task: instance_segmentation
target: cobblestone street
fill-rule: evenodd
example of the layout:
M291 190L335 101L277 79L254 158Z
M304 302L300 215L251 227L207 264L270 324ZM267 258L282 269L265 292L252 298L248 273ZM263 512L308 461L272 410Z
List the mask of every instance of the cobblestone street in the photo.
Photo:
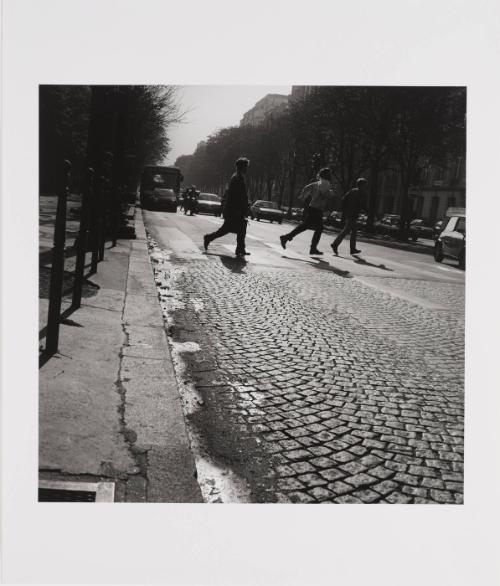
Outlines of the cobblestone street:
M289 253L274 246L281 227L259 226L260 233L248 242L253 253L246 263L228 256L230 235L211 247L208 254L203 253L199 235L210 219L148 213L145 217L150 234L150 251L198 466L199 481L208 502L463 503L464 280L462 271L422 262L390 256L391 250L376 245L357 261L326 254L320 261L300 256L298 243ZM237 488L227 492L218 476ZM349 261L355 270L345 270Z

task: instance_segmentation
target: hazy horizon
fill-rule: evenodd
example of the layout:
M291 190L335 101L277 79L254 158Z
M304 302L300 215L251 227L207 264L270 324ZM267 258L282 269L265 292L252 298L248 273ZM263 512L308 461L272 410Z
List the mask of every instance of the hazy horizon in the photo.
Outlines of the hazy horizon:
M290 95L291 85L222 85L196 86L179 86L179 102L182 110L187 110L185 122L172 127L169 132L169 136L171 143L171 150L165 162L172 165L179 156L192 154L196 148L196 145L218 129L231 126L238 126L244 113L253 107L255 103L269 93Z

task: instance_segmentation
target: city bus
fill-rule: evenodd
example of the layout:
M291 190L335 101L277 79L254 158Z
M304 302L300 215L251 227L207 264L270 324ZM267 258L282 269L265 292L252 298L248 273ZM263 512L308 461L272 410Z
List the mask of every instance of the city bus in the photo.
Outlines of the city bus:
M140 196L141 206L146 209L167 209L170 211L176 211L180 187L183 177L179 168L167 166L148 165L143 168L140 185Z

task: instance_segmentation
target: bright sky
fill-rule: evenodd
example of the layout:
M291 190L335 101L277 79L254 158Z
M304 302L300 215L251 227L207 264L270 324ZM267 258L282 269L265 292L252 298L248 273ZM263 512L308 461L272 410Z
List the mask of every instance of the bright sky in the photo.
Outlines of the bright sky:
M179 100L182 108L190 110L186 116L186 122L171 128L170 135L172 149L167 159L166 164L173 164L178 156L193 153L198 142L205 139L219 128L238 125L244 113L254 106L256 102L269 93L289 94L292 86L224 86L180 86L179 91Z

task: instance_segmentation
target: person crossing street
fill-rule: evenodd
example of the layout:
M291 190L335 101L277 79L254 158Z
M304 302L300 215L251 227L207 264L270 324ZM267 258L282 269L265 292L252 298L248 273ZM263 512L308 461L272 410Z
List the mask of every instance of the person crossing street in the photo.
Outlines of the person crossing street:
M323 231L323 213L331 206L333 198L333 191L331 186L332 178L332 173L330 168L326 167L319 172L319 180L309 184L304 187L300 198L303 202L310 198L310 202L305 212L303 220L295 229L288 233L280 236L281 247L286 250L286 244L299 234L309 229L314 230L310 247L310 255L320 255L324 254L317 247Z
M207 250L210 243L214 240L230 233L236 233L237 237L237 242L235 254L240 257L251 254L246 251L245 240L248 221L249 205L245 180L245 176L249 165L249 159L242 157L235 162L236 172L232 175L226 195L226 198L223 209L223 213L224 221L222 225L216 232L204 235L203 239L205 251Z
M365 206L365 192L368 181L364 178L358 178L356 182L356 186L347 192L344 196L341 203L342 219L344 223L344 227L331 244L332 249L335 255L338 255L338 248L345 236L350 232L350 254L357 254L362 251L356 248L357 230L357 221L359 213Z

